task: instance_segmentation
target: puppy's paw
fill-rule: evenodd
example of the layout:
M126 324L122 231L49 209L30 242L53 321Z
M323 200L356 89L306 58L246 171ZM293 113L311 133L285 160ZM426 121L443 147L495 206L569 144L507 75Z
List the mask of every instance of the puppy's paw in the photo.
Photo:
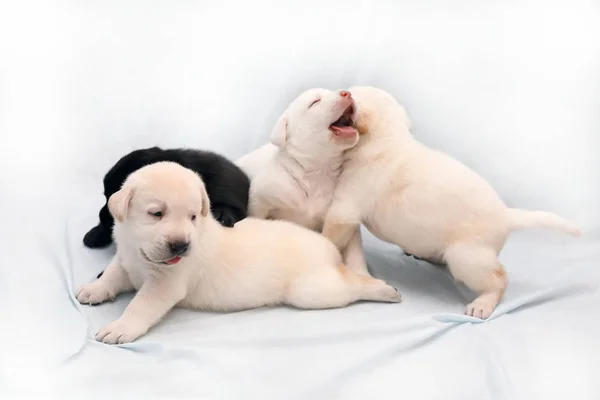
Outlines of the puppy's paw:
M227 211L228 210L218 209L214 209L213 208L212 213L214 217L222 226L229 227L233 227L236 221L235 221L234 217L230 215Z
M101 303L107 300L112 300L115 298L115 294L104 284L98 280L94 281L94 282L82 285L77 292L76 295L77 300L82 304L87 304L92 305Z
M387 284L385 281L379 280L381 286L380 290L380 294L382 298L382 301L390 302L395 303L401 302L402 297L397 288Z
M119 344L130 343L146 333L149 327L139 323L119 319L110 323L98 332L95 337L96 340L107 344Z
M486 295L482 295L469 304L466 309L465 314L471 316L482 319L486 319L490 317L496 307L498 303L496 296Z

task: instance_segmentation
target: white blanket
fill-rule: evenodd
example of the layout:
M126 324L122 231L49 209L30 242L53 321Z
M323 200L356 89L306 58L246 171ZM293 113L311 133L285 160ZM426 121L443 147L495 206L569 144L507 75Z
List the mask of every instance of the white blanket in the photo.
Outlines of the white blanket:
M476 2L467 0L443 1L242 1L162 2L133 1L57 2L25 1L0 4L0 213L0 399L24 398L369 399L384 397L407 399L600 399L600 116L600 11L593 1ZM445 270L405 256L399 248L380 242L365 232L365 243L371 272L397 286L405 298L401 304L362 303L338 310L306 311L280 307L225 314L176 310L133 345L103 346L92 339L96 330L121 314L131 296L98 307L80 306L73 298L74 287L93 278L105 267L115 249L91 250L82 246L82 235L97 222L97 213L103 202L101 177L118 158L133 149L150 146L207 148L236 158L266 142L276 118L299 92L311 87L344 88L357 84L372 84L390 91L408 108L419 140L454 155L490 181L510 206L545 209L573 219L585 230L580 240L550 232L532 231L513 234L501 256L510 276L509 290L493 316L486 322L463 316L464 306L474 295L454 282Z

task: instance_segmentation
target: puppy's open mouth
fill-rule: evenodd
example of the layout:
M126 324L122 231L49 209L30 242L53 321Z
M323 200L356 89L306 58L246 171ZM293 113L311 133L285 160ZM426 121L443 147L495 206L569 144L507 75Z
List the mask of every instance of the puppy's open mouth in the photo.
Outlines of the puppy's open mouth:
M354 111L354 107L351 105L346 108L346 109L342 115L335 121L331 124L329 128L333 134L337 137L345 139L354 138L357 132L353 125L354 122L352 118Z
M152 263L157 264L173 265L178 263L182 258L181 256L176 256L170 259L161 261L156 261L149 258L143 250L144 249L140 249L140 251L144 258L148 261Z

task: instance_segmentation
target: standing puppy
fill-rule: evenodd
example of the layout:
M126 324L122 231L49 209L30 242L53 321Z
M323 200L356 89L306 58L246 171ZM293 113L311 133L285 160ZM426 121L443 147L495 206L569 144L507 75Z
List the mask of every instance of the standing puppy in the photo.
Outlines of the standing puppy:
M576 236L580 234L579 229L568 221L549 212L520 210L506 207L493 188L473 171L454 159L438 151L430 149L413 139L409 131L408 119L403 109L391 95L379 89L368 87L354 87L350 91L358 103L359 114L356 125L361 135L358 145L346 153L343 172L339 180L334 199L325 221L323 233L340 248L344 247L361 221L378 238L398 245L407 252L419 257L437 262L445 262L455 279L464 283L478 294L477 298L467 306L466 314L484 319L488 318L503 296L507 283L506 274L497 257L510 231L522 228L537 226L561 230Z
M121 189L110 197L108 205L116 220L114 231L117 253L103 275L95 281L80 288L76 295L80 303L99 303L115 297L118 293L135 289L139 290L120 318L103 328L95 338L106 343L128 343L144 334L175 306L204 310L227 311L240 310L276 304L287 304L301 308L316 309L342 307L358 300L398 302L401 297L395 289L380 280L355 274L343 265L341 255L332 243L320 234L289 222L248 218L237 223L234 229L224 228L210 214L210 202L203 182L197 174L175 163L159 162L142 168L130 175Z
M276 123L271 138L271 143L241 158L237 163L251 178L249 213L252 217L287 220L320 232L341 170L344 151L354 146L358 140L358 133L353 126L356 109L351 94L346 91L334 91L323 89L310 89L302 94L292 102ZM365 275L369 275L365 261L361 240L360 231L357 227L353 232L350 241L343 249L344 259L347 266L355 272Z

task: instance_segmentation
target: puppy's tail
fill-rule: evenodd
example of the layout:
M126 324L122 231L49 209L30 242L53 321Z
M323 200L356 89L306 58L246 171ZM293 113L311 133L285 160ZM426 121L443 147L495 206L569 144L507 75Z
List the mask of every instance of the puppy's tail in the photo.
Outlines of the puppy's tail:
M542 211L532 211L513 208L508 208L508 214L509 228L512 230L517 230L527 228L538 227L559 230L573 236L581 236L581 231L575 224L568 220L550 212Z

